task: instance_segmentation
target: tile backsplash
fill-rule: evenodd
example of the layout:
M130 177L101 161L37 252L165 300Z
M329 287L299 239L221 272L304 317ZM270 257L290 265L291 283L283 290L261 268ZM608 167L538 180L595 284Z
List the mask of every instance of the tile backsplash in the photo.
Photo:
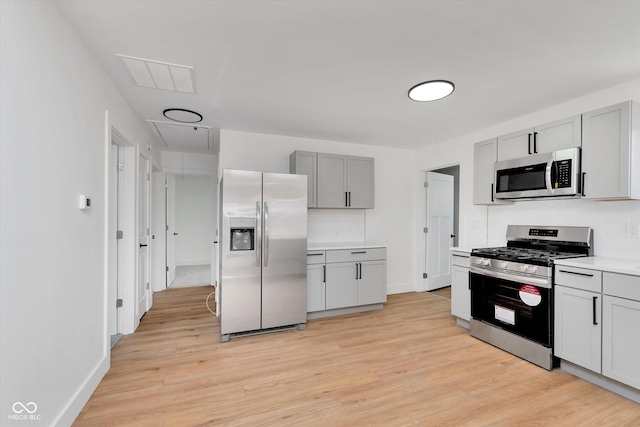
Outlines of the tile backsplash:
M506 243L505 235L508 224L539 225L588 226L592 228L594 233L594 255L598 256L640 260L640 237L627 237L627 224L640 224L640 201L600 201L578 200L541 200L517 202L512 205L492 206L488 208L488 246L500 246Z
M364 209L351 210L347 209L308 209L308 232L307 239L309 243L325 243L348 242L361 242L366 240L366 215Z

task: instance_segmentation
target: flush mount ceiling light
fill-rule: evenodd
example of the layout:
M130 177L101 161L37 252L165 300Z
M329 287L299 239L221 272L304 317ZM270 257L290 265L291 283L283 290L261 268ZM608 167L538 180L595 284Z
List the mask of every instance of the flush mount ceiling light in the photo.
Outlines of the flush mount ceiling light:
M453 92L455 87L452 82L444 80L433 80L420 83L414 86L409 90L408 95L410 99L421 102L439 100L449 95Z
M167 118L174 121L184 123L197 123L202 121L203 117L199 113L189 110L177 108L171 108L163 111L163 115Z

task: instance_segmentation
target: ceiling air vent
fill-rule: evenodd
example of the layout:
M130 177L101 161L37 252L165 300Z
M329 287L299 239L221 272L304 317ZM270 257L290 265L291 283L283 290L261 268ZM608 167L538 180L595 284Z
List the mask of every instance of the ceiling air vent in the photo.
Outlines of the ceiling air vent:
M124 62L134 81L138 86L187 93L195 93L193 81L193 67L134 57L124 55L116 54Z

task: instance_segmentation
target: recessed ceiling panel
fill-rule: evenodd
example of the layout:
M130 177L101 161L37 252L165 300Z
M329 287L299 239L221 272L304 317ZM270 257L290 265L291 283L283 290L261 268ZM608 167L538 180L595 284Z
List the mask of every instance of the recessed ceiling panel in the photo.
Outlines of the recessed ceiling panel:
M160 122L150 122L158 133L165 146L166 150L171 151L197 152L208 153L211 147L210 140L210 128L198 126L190 126Z

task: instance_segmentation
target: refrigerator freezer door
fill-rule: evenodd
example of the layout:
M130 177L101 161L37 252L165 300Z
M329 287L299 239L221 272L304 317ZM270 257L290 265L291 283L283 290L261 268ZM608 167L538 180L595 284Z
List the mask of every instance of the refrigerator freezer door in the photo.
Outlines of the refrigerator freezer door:
M262 172L225 170L223 175L222 226L222 243L220 248L222 252L220 295L220 322L222 335L246 331L261 329L261 250L260 241L262 222L261 217L262 197ZM234 236L231 229L235 230L236 242L232 240ZM245 242L246 238L252 238L254 242Z
M302 175L263 173L263 219L262 294L262 329L302 323L306 323L307 305L306 289L307 211L307 177Z

